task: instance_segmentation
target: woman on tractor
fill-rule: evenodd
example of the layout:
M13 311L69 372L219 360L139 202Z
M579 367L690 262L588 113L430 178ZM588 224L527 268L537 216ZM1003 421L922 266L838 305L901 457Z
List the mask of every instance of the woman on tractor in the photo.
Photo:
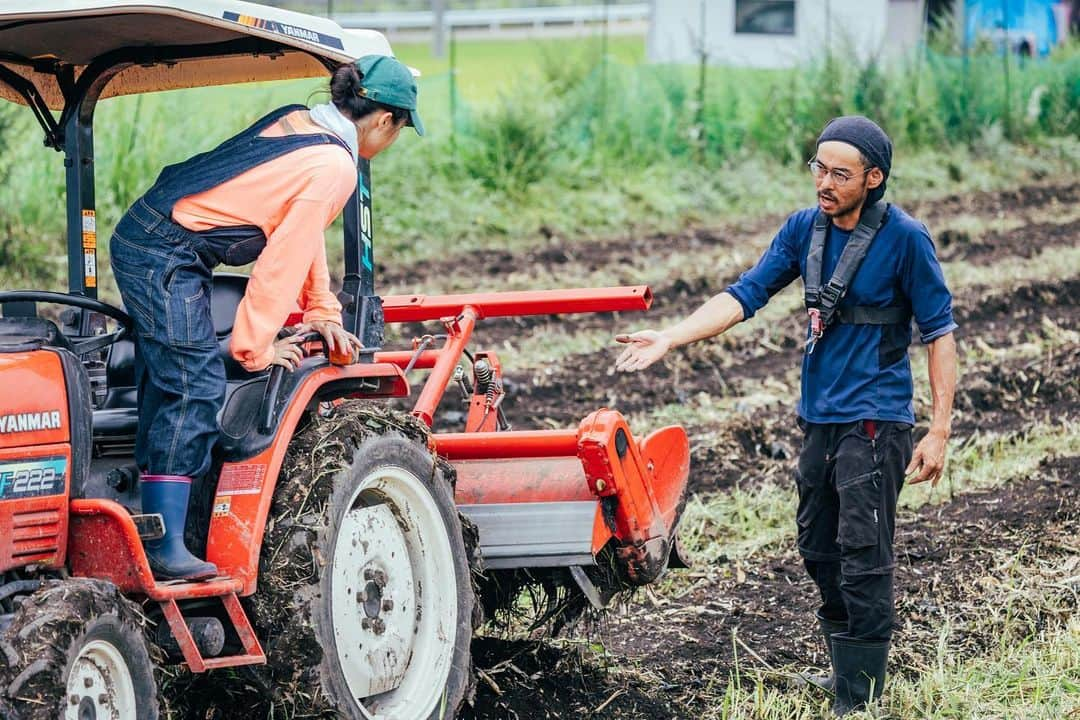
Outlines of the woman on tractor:
M111 263L124 305L134 320L139 420L135 457L140 470L143 513L161 513L165 522L164 538L144 542L151 568L157 578L195 580L216 576L217 567L192 555L183 542L191 481L207 474L218 433L217 417L225 396L225 372L211 316L212 269L219 264L236 266L255 263L235 320L229 352L247 371L261 371L274 364L293 370L302 359L301 337L308 332L320 332L332 353L359 350L360 341L342 328L341 306L331 291L323 234L356 189L358 158L370 159L392 144L405 124L424 135L417 109L417 88L411 70L392 57L371 55L336 69L330 81L331 102L310 108L298 105L280 108L212 150L165 168L149 191L132 206L118 224L110 242ZM297 304L303 312L303 324L289 338L277 339L278 333Z

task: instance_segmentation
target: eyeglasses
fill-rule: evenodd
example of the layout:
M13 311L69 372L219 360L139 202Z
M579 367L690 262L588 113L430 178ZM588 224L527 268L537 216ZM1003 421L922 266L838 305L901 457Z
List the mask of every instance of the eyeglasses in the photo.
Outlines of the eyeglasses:
M834 183L837 187L842 187L855 176L844 170L827 168L815 158L808 161L807 165L815 180L821 180L827 175L831 175ZM864 175L874 168L867 168L856 175Z

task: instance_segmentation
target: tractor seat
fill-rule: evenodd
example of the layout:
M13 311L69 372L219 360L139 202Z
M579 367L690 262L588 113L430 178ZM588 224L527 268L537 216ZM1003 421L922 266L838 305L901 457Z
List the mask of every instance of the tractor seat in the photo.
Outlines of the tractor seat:
M125 338L113 344L109 353L106 370L108 393L102 408L94 411L93 431L95 443L122 444L130 445L134 440L138 425L136 384L134 367L135 361L134 342ZM246 289L248 276L231 273L214 274L211 299L211 312L220 353L224 363L227 383L233 384L256 377L258 373L249 373L233 359L229 351L229 346L237 309Z

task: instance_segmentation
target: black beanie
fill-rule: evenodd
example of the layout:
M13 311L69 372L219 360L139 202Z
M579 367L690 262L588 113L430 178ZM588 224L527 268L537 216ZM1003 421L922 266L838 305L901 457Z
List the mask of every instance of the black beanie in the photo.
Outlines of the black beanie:
M846 143L858 149L869 161L871 167L879 167L886 180L890 174L892 157L892 142L885 132L874 122L864 116L841 116L833 119L826 125L817 141L817 147L827 141L837 141ZM869 192L865 203L866 207L883 198L887 182L884 180L879 186Z

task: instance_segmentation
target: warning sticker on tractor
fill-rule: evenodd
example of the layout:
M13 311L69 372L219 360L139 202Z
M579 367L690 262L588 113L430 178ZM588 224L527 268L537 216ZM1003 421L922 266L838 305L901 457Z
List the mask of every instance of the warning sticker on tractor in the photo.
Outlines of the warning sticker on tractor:
M96 254L92 251L88 251L84 253L84 264L85 286L89 288L96 287Z
M218 492L233 495L259 494L262 490L265 473L265 465L253 463L233 464L225 465L221 472L218 484Z
M64 492L67 460L62 456L30 460L0 463L0 500L60 494Z
M246 26L305 41L319 44L340 50L344 49L341 38L328 35L309 29L280 22L227 11L222 15L225 20L235 22Z
M211 515L214 517L225 517L229 515L231 508L231 497L227 496L216 496Z
M96 234L96 214L94 210L82 210L82 233L92 233Z

